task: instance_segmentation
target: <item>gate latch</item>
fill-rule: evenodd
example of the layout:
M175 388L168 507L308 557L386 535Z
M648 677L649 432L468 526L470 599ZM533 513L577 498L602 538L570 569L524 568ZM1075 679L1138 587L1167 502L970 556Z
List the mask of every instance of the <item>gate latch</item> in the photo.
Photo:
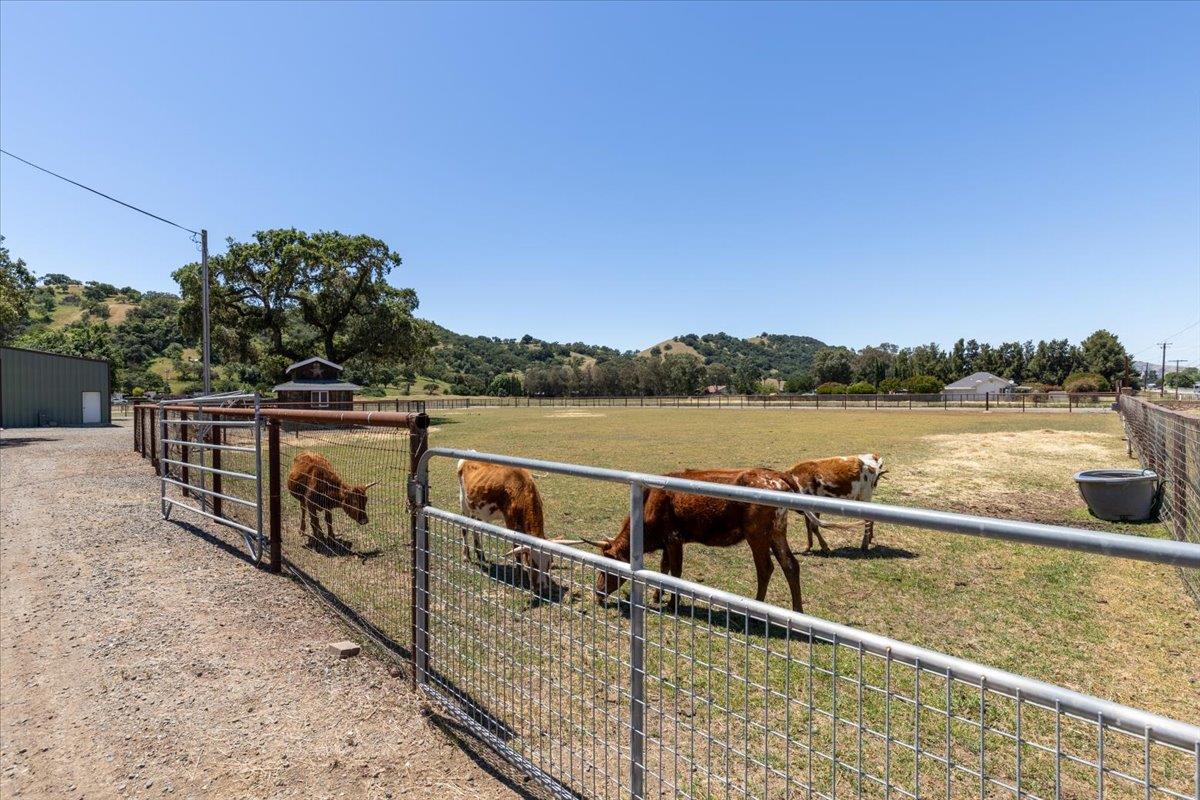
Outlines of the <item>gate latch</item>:
M408 482L408 499L411 506L417 508L425 507L428 503L427 490L427 486L419 481L416 477L411 477Z

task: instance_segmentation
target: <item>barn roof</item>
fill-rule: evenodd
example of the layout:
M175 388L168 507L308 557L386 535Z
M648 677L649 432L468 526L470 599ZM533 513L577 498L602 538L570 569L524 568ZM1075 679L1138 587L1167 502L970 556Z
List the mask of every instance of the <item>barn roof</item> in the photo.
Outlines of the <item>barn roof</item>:
M289 381L274 387L274 391L356 391L362 389L359 385L347 382L317 381Z
M287 367L285 371L289 372L315 362L319 362L329 366L339 371L343 371L344 367L326 359L319 357L312 357L293 363Z

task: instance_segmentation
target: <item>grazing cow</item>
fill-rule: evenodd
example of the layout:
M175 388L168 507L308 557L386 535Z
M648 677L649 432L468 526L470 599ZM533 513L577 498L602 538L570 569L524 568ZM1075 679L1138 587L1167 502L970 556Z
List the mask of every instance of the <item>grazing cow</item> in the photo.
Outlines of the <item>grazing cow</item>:
M360 526L369 523L366 511L367 490L378 483L377 481L364 485L348 485L339 475L325 456L313 451L303 451L294 458L287 480L287 490L301 505L300 532L304 535L306 516L311 518L312 528L311 536L319 542L323 538L317 512L323 510L327 531L326 543L331 544L336 542L333 529L332 510L339 507Z
M798 462L787 471L797 481L799 493L865 502L870 501L880 478L885 474L882 456L867 453L854 456L825 458ZM821 522L817 512L804 512L807 534L807 552L812 551L814 534L819 541L822 551L827 552L829 548L820 531L821 527L843 527ZM866 520L861 545L863 552L867 551L873 538L874 521Z
M793 610L803 611L798 565L787 541L787 513L785 509L652 488L644 493L643 551L647 553L663 550L661 571L675 577L681 576L684 543L697 543L717 547L729 547L747 540L751 550L757 575L757 600L764 600L773 570L772 555L779 563L789 584ZM685 470L668 473L669 477L783 491L797 491L797 485L791 475L764 468L745 469ZM604 557L628 562L630 546L630 521L628 516L616 538L598 543ZM615 574L600 572L597 576L595 592L600 603L621 586L623 579Z
M545 539L543 510L541 498L531 473L525 469L462 459L457 462L461 514L481 521L501 524L508 529L539 538ZM507 555L516 557L530 575L531 583L539 593L545 593L550 584L551 557L548 553L519 544ZM473 531L473 542L476 562L485 562L480 531ZM463 538L463 560L468 563L472 560L465 527L462 532ZM552 539L551 541L566 544L578 543L578 540Z

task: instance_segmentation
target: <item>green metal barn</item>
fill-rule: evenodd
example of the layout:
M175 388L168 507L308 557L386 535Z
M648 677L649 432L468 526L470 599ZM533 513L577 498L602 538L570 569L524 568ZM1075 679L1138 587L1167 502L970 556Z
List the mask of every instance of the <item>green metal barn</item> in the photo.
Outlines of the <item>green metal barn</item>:
M111 423L109 366L106 361L16 348L0 347L0 427L34 427L50 425L73 425L106 424Z

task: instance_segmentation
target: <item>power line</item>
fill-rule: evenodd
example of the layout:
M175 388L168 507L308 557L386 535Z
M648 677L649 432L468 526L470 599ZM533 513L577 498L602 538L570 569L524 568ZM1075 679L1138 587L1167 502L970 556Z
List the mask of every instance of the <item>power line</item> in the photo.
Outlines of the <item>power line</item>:
M199 235L199 231L189 229L170 220L137 207L71 179L45 168L0 148L0 152L36 169L85 190L135 211L185 231L193 235Z
M1200 320L1199 320L1163 338L1165 339L1170 339L1195 327L1200 325ZM1145 347L1130 355L1133 357L1153 348L1162 346L1162 341Z

